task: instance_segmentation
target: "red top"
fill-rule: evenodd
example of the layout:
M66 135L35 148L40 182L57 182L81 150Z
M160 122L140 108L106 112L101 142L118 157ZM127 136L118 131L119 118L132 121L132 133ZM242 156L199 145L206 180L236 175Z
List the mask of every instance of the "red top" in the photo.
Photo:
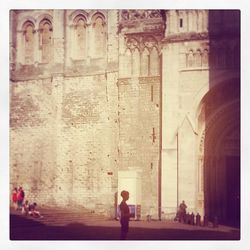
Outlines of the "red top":
M13 202L17 202L17 192L15 191L13 191L12 196L12 200Z

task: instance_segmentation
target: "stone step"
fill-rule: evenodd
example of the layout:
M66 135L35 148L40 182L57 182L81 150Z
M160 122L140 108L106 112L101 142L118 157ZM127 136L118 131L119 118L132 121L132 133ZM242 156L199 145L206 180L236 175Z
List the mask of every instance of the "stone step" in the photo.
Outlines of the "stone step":
M81 209L73 209L73 210L57 208L47 208L41 207L43 208L37 209L41 214L43 218L35 218L29 215L22 215L20 211L16 211L12 209L10 210L11 214L22 216L28 219L38 221L46 225L61 226L76 223L88 224L97 221L108 221L108 217L99 214L93 213L85 208ZM19 227L19 224L15 226Z

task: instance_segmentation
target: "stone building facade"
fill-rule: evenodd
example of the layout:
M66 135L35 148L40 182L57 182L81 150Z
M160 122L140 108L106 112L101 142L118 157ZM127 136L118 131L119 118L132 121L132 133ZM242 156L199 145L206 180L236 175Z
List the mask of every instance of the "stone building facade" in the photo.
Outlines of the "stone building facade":
M240 13L236 10L73 10L10 10L10 189L20 184L24 187L28 198L45 205L69 206L81 206L114 217L121 189L130 190L130 204L135 206L135 217L144 219L148 214L157 219L173 218L179 203L185 199L189 212L206 214L211 218L216 215L225 223L233 216L233 223L239 222L240 172Z

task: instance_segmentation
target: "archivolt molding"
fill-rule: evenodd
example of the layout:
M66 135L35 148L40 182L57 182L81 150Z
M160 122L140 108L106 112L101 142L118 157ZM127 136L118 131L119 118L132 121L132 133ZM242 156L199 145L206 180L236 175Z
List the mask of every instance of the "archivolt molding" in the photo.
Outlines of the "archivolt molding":
M106 14L105 14L102 12L98 10L99 11L94 11L89 13L89 19L92 24L94 24L95 20L99 17L103 20L103 25L106 25L106 21L107 19Z
M236 109L239 107L239 101L238 99L234 101L226 104L220 107L209 120L206 120L203 125L202 128L199 138L199 153L202 154L204 153L204 149L205 137L206 136L206 139L210 145L212 141L218 140L218 137L216 136L216 132L211 138L211 133L208 131L212 131L215 126L214 125L214 124L218 125L218 122L227 121L228 126L227 127L231 128L232 120L233 120L237 119L235 117L230 119L230 114L235 113L239 113L239 110ZM218 129L218 136L222 131ZM210 136L207 136L208 132ZM225 127L224 130L226 129Z
M193 102L190 109L189 114L194 114L193 119L197 119L198 116L200 112L202 104L202 100L209 91L214 89L215 87L220 85L221 84L226 81L233 81L234 79L238 81L238 79L240 75L237 72L237 74L234 72L227 72L223 72L223 73L219 75L216 75L216 78L212 79L210 79L210 82L205 82L202 86L196 93L193 98Z
M128 35L125 37L125 41L126 47L132 51L136 48L138 48L140 52L141 54L146 47L149 51L149 52L155 47L159 53L161 49L160 41L160 37L146 34L134 34L132 35Z
M53 17L51 15L47 14L44 14L40 15L37 19L37 24L40 26L41 23L45 21L43 20L45 20L49 21L52 26L53 22ZM37 28L39 28L38 26Z
M18 22L17 30L18 32L22 32L24 30L26 22L27 23L32 23L35 29L39 28L35 25L37 25L36 19L30 16L26 16L24 17L19 21L21 22Z
M87 23L87 17L86 16L82 14L78 14L78 15L74 17L72 24L74 26L76 26L79 21L79 20L83 20L85 23L86 25Z
M73 11L68 17L69 17L69 25L74 25L77 17L79 17L77 16L81 17L87 21L85 22L87 22L89 14L86 11L82 10L77 10Z

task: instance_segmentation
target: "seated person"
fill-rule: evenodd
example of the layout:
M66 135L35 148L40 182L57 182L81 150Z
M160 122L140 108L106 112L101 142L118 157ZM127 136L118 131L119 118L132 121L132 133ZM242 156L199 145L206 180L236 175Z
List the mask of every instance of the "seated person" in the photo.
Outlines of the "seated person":
M44 217L42 216L41 216L40 212L36 210L37 203L35 201L34 203L29 205L29 213L28 211L29 215L40 218Z
M21 213L25 215L28 215L29 210L29 206L28 201L27 199L24 204L23 203Z

